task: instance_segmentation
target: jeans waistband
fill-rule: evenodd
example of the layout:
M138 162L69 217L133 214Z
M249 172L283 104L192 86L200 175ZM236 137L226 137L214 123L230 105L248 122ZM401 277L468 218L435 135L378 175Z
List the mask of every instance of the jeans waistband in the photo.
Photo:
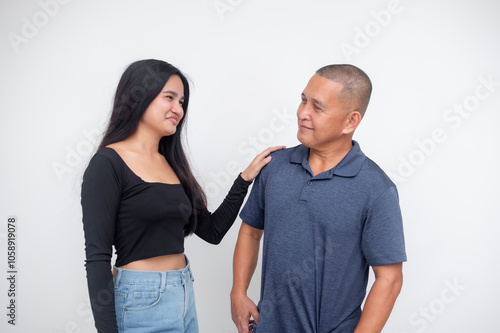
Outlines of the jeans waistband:
M187 266L182 269L166 271L152 271L134 270L124 269L116 267L116 274L114 278L115 289L120 283L129 284L158 285L160 285L160 291L163 292L167 284L185 284L188 279L192 279L192 275L189 262L186 257Z

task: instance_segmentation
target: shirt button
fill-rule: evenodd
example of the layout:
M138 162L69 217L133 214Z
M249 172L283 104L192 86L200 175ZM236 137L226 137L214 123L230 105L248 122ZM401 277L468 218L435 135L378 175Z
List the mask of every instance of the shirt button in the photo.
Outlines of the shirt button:
M308 184L310 187L312 185L312 181L308 181L307 185Z

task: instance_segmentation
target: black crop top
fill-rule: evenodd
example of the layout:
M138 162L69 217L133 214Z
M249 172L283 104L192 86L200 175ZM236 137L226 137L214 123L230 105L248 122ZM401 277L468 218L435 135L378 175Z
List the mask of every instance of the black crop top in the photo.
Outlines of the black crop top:
M102 148L91 160L83 178L81 199L85 240L87 280L92 308L96 326L99 332L117 332L114 298L114 290L111 269L112 245L116 248L116 266L122 266L134 261L163 255L184 253L184 227L192 213L191 203L181 184L150 183L144 181L131 170L112 148ZM207 211L198 212L196 234L208 242L215 244L220 242L235 220L250 184L238 176L224 201L213 214Z

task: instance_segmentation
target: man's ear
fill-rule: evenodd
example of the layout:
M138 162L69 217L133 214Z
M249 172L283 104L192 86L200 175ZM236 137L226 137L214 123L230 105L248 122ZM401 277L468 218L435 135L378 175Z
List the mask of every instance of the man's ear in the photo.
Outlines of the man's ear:
M343 134L350 134L355 131L356 127L357 128L361 121L362 116L361 116L360 112L355 110L348 113L345 118L344 122L345 126L343 130Z

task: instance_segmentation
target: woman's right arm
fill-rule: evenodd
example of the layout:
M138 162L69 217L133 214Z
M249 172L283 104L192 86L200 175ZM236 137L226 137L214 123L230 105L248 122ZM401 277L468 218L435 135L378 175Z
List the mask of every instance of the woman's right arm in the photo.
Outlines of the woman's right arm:
M118 332L115 310L113 278L111 268L112 247L114 239L115 222L121 194L121 184L119 174L112 162L108 157L97 154L91 160L83 178L81 198L85 239L86 265L87 278L90 300L96 327L99 332Z

